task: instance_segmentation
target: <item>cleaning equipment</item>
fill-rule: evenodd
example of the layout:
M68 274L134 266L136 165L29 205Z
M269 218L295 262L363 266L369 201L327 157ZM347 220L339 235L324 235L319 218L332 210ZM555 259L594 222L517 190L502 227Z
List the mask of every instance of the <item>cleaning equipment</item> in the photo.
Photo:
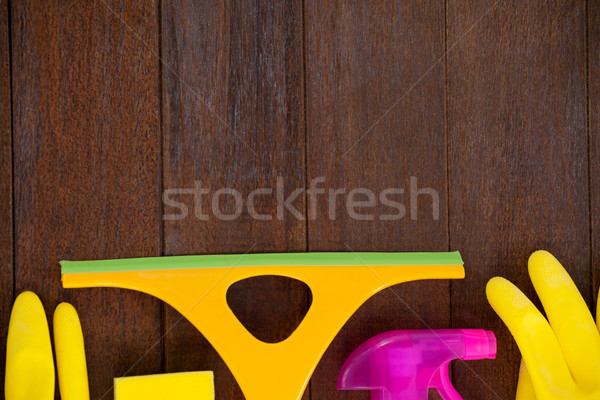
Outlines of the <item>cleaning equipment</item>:
M114 386L115 400L215 400L213 371L203 371L201 372L190 372L163 374L118 378L114 379Z
M600 332L581 295L569 275L555 257L545 251L537 251L531 255L528 262L530 278L548 317L548 321L527 297L515 286L504 278L495 277L487 283L487 296L491 305L507 326L514 337L523 357L517 392L517 400L556 400L560 399L581 400L600 400Z
M11 314L9 325L7 341L5 387L5 400L50 400L54 399L55 383L55 372L49 330L45 312L42 304L38 296L31 292L27 291L22 293L16 298Z
M458 252L448 253L321 253L185 256L97 261L62 261L62 280L64 288L101 287L119 287L148 293L170 304L184 316L204 335L225 361L248 400L299 400L313 371L327 347L350 316L372 295L389 286L413 280L430 279L464 278L462 260ZM288 338L278 343L265 343L257 339L246 330L227 305L226 294L229 287L236 282L252 277L265 275L283 276L303 281L312 291L312 304L303 321Z
M444 400L461 400L462 398L454 388L449 378L449 363L455 359L470 360L495 358L497 345L493 332L482 330L453 329L455 330L400 330L383 333L370 339L357 348L344 363L339 376L337 388L341 390L371 390L371 400L427 400L429 388L435 388Z
M80 323L77 313L73 306L67 303L62 303L57 306L55 311L53 320L54 338L58 376L61 400L89 400L89 391L87 370L82 329Z

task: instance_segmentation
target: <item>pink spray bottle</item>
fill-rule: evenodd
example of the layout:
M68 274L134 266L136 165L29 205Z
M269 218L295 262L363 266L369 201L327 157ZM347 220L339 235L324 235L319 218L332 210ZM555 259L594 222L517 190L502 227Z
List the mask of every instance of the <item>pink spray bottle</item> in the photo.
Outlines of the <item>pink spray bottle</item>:
M371 390L371 400L428 400L428 388L435 388L444 400L461 400L462 398L449 381L449 363L454 359L470 360L495 358L497 347L495 336L492 331L452 329L454 330L402 330L387 332L371 338L356 349L345 362L339 375L337 388L343 390Z

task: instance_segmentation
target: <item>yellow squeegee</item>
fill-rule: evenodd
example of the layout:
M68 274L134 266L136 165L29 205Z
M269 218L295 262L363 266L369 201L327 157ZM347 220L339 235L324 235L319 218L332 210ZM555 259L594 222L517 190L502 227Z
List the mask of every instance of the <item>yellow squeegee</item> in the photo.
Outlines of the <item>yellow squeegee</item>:
M115 287L135 290L150 294L170 304L184 316L204 335L225 361L248 400L299 400L314 369L333 339L352 314L370 297L386 287L412 280L464 278L462 260L458 252L446 253L319 253L185 256L93 261L62 261L62 280L64 288L101 287ZM278 343L265 343L257 339L246 330L227 305L226 294L230 285L247 278L267 275L289 277L306 283L312 291L312 304L303 321L288 338Z

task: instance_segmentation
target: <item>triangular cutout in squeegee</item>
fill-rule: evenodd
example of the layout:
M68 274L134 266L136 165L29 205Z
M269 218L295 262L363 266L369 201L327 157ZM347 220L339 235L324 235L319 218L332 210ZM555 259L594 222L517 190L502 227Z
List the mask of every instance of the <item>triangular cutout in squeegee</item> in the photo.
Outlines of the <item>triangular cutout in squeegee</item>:
M232 284L227 291L226 299L228 305L241 324L257 339L266 343L278 343L289 337L301 323L307 313L311 303L310 289L304 282L286 277L269 275L271 276L258 276L245 279Z

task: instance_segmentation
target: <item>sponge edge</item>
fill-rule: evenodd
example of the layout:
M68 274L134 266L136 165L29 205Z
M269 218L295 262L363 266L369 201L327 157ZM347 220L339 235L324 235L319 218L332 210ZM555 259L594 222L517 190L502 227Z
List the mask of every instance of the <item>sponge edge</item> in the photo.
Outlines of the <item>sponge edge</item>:
M131 377L115 378L114 383L114 388L115 400L215 400L214 385L214 377L212 371L201 371L199 372L189 372L161 374Z

